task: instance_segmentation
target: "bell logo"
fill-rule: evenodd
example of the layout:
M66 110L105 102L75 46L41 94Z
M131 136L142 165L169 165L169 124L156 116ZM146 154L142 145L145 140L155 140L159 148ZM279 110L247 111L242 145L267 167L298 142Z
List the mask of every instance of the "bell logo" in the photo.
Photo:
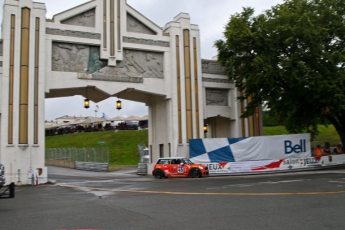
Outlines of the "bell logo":
M306 141L305 139L301 139L299 144L293 145L291 141L288 140L284 141L285 153L286 154L297 153L306 152Z

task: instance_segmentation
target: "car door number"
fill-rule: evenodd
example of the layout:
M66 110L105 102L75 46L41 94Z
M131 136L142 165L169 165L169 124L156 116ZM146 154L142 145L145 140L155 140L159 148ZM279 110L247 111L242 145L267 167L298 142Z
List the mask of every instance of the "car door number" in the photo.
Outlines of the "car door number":
M178 172L179 174L183 174L185 171L183 166L178 166Z

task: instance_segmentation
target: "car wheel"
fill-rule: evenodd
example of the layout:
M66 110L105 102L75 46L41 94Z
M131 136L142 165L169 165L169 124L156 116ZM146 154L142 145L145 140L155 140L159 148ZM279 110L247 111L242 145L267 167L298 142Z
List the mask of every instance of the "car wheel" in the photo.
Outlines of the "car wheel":
M157 179L162 179L164 176L164 172L162 170L158 169L154 172L154 177Z
M201 175L201 173L199 169L192 169L190 172L190 177L195 178L199 178Z

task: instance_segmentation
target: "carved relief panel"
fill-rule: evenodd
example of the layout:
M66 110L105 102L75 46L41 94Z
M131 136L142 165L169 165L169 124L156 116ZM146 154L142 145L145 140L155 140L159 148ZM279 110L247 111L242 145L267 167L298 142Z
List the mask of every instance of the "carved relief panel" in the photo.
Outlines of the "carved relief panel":
M162 79L164 78L163 63L163 53L152 52L148 52L135 50L124 49L124 60L118 63L117 67L105 67L93 74L92 79L102 80L117 81L125 81L135 83L139 83L143 82L142 78L157 78Z
M221 66L219 62L215 61L206 60L202 60L202 72L205 73L218 74L225 75L225 68L222 66Z
M61 24L65 24L72 25L88 27L95 27L95 9L92 9L75 16L62 21L61 20Z
M214 105L223 106L227 106L229 105L228 100L229 90L223 89L206 88L206 105Z
M142 33L145 34L156 35L156 32L147 27L147 26L132 16L133 15L127 14L127 31L130 32Z
M124 50L124 60L118 63L116 67L110 68L107 64L107 60L100 60L100 48L96 46L92 46L67 43L53 42L52 49L52 71L73 72L93 74L92 79L118 81L121 77L121 81L126 81L126 77L131 82L142 82L141 78L155 78L162 79L164 78L163 63L163 53L153 52L149 52L134 50Z
M92 46L76 44L65 43L53 42L52 49L52 71L71 72L88 73L92 73L97 71L106 65L108 61L100 60L100 54L99 47L95 46Z
M132 76L140 76L146 78L164 78L163 71L163 53L147 52L143 51L129 50L124 50L124 60L120 63L119 68L122 68L127 75Z
M89 57L87 72L88 73L90 74L95 72L106 66L107 66L107 60L101 60L100 57L100 48L96 46L90 46L89 49L90 50Z

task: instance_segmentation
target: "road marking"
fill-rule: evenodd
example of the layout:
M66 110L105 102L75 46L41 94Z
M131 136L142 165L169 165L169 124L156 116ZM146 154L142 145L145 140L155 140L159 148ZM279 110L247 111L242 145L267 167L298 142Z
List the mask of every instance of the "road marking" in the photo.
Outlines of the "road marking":
M344 181L330 181L328 182L335 183L345 183Z
M246 187L255 186L263 184L271 184L288 183L298 182L302 182L305 180L287 180L283 181L271 181L261 182L245 184L237 184L229 185L221 188L234 187ZM216 189L214 188L206 188L209 189ZM218 188L220 188L219 186Z
M228 187L212 187L208 188L205 188L210 190L213 189L224 189Z
M291 192L269 193L256 193L226 192L208 192L204 193L200 192L181 192L161 191L139 190L128 190L114 189L100 188L86 187L70 185L62 184L57 184L57 186L66 187L85 190L100 191L121 192L143 193L146 194L156 194L177 195L214 195L235 196L274 196L295 195L326 195L341 194L345 193L345 190L334 191L322 192Z
M114 182L113 178L112 180L101 180L91 181L87 181L73 182L73 183L77 184L81 184L96 183L109 183Z
M285 183L298 182L302 182L305 180L286 180L284 181L277 181L280 183Z
M239 184L229 185L226 187L246 187L253 186L257 183L252 183L254 184Z
M265 182L258 182L258 184L279 184L279 182L277 181L269 181Z

